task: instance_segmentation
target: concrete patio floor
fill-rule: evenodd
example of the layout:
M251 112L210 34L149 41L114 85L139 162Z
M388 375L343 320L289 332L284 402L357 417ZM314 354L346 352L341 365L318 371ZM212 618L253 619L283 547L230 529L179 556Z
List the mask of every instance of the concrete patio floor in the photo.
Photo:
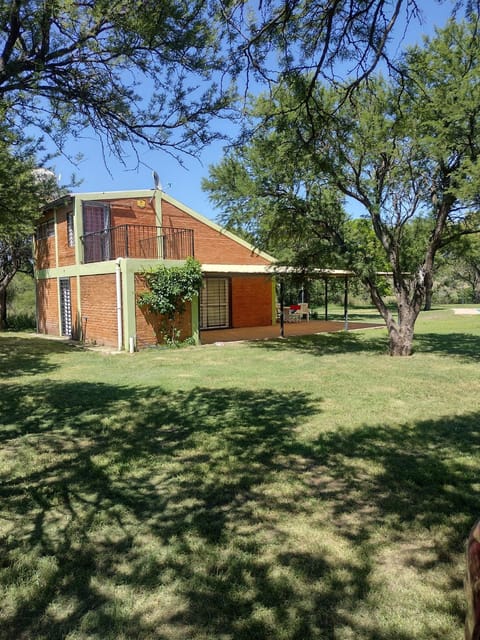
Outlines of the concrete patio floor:
M243 328L227 329L201 330L200 334L201 344L209 344L240 341L246 341L276 339L280 337L280 324L270 326L250 327ZM345 329L345 325L343 321L331 321L312 320L308 321L293 323L285 323L284 328L284 333L285 337L289 337L318 334L319 333L343 331ZM385 327L385 325L378 323L370 323L348 322L348 330Z

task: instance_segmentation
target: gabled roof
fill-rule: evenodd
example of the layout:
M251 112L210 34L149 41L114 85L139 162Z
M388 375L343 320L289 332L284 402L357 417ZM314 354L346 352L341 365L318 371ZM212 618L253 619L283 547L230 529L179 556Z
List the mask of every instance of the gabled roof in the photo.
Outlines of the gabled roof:
M260 250L250 243L234 233L219 225L213 221L200 214L186 205L166 194L162 192L162 199L179 208L192 217L209 226L219 233L229 238L248 249L253 253L262 257L272 263L276 262L276 258Z
M56 199L45 207L45 211L56 207L65 206L76 199L92 201L97 201L117 199L138 198L152 198L159 190L149 189L141 190L97 192L69 193ZM260 250L255 246L234 233L229 231L223 227L184 204L180 201L160 191L162 200L167 202L180 209L192 217L232 240L248 249L253 253L272 263L277 262L274 257Z

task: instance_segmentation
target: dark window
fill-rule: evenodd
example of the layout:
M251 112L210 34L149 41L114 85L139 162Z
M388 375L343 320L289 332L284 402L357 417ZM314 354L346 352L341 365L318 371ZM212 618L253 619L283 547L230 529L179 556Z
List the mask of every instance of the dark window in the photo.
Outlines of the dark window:
M55 226L54 219L52 218L41 224L37 227L36 239L39 240L46 239L50 237L54 237L55 233Z

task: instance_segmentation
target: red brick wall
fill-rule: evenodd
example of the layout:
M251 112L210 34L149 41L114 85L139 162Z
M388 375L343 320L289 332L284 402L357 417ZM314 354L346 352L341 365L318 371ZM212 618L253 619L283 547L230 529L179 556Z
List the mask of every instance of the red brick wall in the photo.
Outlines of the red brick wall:
M231 278L232 320L232 328L254 326L267 326L272 324L272 286L271 279L264 276L237 276Z
M34 257L37 270L44 269L53 268L56 266L55 261L55 236L39 239L35 242L34 251ZM39 221L39 225L47 222L47 220L53 220L53 212L43 216Z
M156 226L155 209L155 201L150 198L125 198L106 201L101 201L110 206L110 225L113 227L125 224L132 224ZM145 206L142 206L143 202Z
M57 212L57 223L58 253L58 266L63 266L75 264L75 248L68 246L67 216L67 208Z
M53 268L57 266L63 266L70 265L75 263L75 252L74 247L68 247L67 216L67 212L71 209L67 208L63 208L56 211L56 222L55 231L57 239L58 253L58 264L56 264L55 247L55 237L46 238L38 240L35 247L36 269L42 269ZM40 222L44 222L53 217L53 212L49 212L46 216L43 216Z
M202 263L213 264L270 264L267 260L251 252L251 250L247 248L179 209L170 203L162 201L162 225L166 226L193 229L194 233L195 258Z
M35 244L35 257L36 267L38 270L51 268L55 267L55 250L54 237L38 240Z
M37 308L38 330L41 333L53 335L60 335L60 322L58 314L58 291L57 280L53 278L37 281Z
M116 346L118 342L117 329L116 290L115 274L84 276L80 278L82 312L82 323L84 334L83 339L88 343L96 343L101 345Z
M144 280L140 275L136 274L135 279L135 302L136 306L135 310L136 322L137 348L158 344L162 344L163 340L161 333L162 327L162 317L158 314L153 314L146 309L138 307L136 303L138 295L147 289ZM175 322L175 326L180 329L180 340L184 340L192 335L192 311L190 303L187 303L185 313L181 316L176 318Z

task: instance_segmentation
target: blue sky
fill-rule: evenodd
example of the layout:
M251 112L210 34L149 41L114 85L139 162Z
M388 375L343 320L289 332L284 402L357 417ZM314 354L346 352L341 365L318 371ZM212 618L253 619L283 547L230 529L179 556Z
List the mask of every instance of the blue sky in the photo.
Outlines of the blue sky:
M208 176L208 166L220 161L222 157L223 142L215 142L198 154L196 158L184 156L184 166L180 166L178 162L166 153L139 149L140 165L134 155L123 165L114 158L106 158L106 165L103 158L101 146L98 140L93 136L72 140L66 144L66 153L73 156L80 152L84 158L76 167L64 156L53 159L52 167L61 177L61 183L67 183L74 172L81 184L75 191L88 192L126 190L153 188L152 169L158 173L164 191L205 216L214 219L219 214L209 202L207 194L202 191L201 184L202 178ZM420 42L422 34L432 34L435 26L442 26L449 17L454 0L446 0L441 4L432 0L423 0L420 4L424 15L422 24L416 22L410 26L405 38L406 43Z

